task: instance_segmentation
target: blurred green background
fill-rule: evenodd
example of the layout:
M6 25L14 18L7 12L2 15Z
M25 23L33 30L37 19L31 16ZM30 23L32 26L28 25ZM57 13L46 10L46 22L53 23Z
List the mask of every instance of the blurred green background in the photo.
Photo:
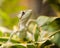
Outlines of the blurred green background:
M41 15L47 15L47 16L57 16L57 13L59 17L59 14L60 14L59 10L60 11L60 0L46 0L46 1L45 0L0 0L0 26L4 26L9 28L12 29L13 26L17 24L18 20L17 16L21 10L32 9L33 10L33 19L35 15L35 18ZM50 4L52 4L53 7L50 7ZM42 3L43 1L45 1L45 3ZM44 9L44 7L47 7ZM51 8L53 8L52 10ZM54 8L56 8L54 9ZM57 9L57 10L56 9ZM56 10L56 11L55 10ZM57 12L58 12L58 13ZM52 13L52 14L51 14Z

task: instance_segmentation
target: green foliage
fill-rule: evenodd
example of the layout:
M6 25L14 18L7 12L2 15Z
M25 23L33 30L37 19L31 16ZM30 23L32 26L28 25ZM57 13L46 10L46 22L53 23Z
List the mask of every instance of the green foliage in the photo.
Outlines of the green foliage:
M54 32L60 30L60 24L59 26L60 22L60 18L56 18L56 19L49 23L50 22L48 22L42 26L42 29L49 32L49 33ZM60 40L59 42L60 38L60 32L54 35L55 36L52 42L54 42L60 46ZM53 17L52 16L52 18L53 18ZM49 20L49 19L48 18L48 20Z
M36 31L34 35L35 41L39 41L38 40L40 34L40 31L38 27L36 27Z
M16 45L18 46L12 46L9 48L27 48L21 45Z
M37 25L39 26L39 25L42 25L40 27L41 28L41 31L45 32L44 31L47 31L48 34L51 34L57 31L58 33L53 34L54 38L53 38L52 39L50 38L50 40L49 39L47 39L47 37L46 38L47 40L45 40L44 42L43 41L40 41L44 43L40 43L38 42L39 36L42 36L44 34L40 35L40 32L38 27L37 26L35 31L37 31L34 33L34 36L35 38L34 39L35 41L32 41L31 43L26 42L27 40L23 42L22 42L23 44L26 44L26 46L22 45L21 43L19 43L20 41L17 41L15 42L15 40L13 38L11 42L14 43L15 45L13 45L10 47L11 48L13 47L14 48L15 47L15 48L19 48L20 47L20 48L26 48L27 46L28 48L35 48L35 47L38 47L38 48L41 47L41 48L47 48L47 47L49 48L49 47L51 48L51 47L55 47L56 46L57 48L60 48L58 46L60 46L60 31L58 32L58 30L60 30L59 22L60 23L59 20L60 20L60 18L57 18L57 17L46 17L46 16L40 16L39 18L38 17L36 21L38 20ZM5 39L1 37L0 39L0 42L6 42L8 39L5 38ZM40 23L38 23L39 21L42 22L42 20L41 19L44 19L44 17L47 19L48 18L48 20L43 21L44 23L40 24ZM34 44L34 46L31 46L31 45ZM15 43L18 43L18 44L15 44ZM55 44L55 45L52 45L52 44ZM26 31L24 31L25 33ZM23 35L21 35L23 37ZM24 43L24 42L26 42L26 43ZM38 43L36 43L37 41ZM41 44L40 46L39 44ZM44 37L42 38L43 39ZM40 40L42 40L40 39ZM33 43L31 44L31 43ZM49 40L49 41L48 40ZM26 43L27 43L27 44ZM38 45L38 46L37 45ZM50 46L51 45L51 46Z
M11 34L10 33L6 33L7 35L8 36L3 36L4 34L1 30L0 33L0 45L3 46L1 45L5 46L2 48L9 46L8 48L59 48L60 46L60 30L59 32L60 28L60 18L56 17L49 17L45 16L41 16L39 17L34 21L30 23L34 24L30 26L33 26L31 27L28 29L28 28L30 25L20 32L23 33L18 36L17 34L16 34L12 36L16 36L17 37L12 37L12 40L11 38L10 43L12 43L10 47L8 43L8 45L6 45L8 40L9 40L9 38ZM4 1L3 1L2 5L0 7L0 26L3 26L8 28L9 29L13 29L13 27L15 24L18 28L17 23L18 25L18 18L16 17L10 17L12 13L13 14L14 14L20 11L21 10L27 9L23 6L19 6L19 4L20 0L6 0ZM56 9L60 11L60 0L48 0L48 2L58 8ZM25 37L29 35L31 35L33 38L33 36L35 37L33 39L29 39L30 37L27 39L26 38L28 37ZM42 35L47 35L45 34L44 34L45 30L48 35L46 37ZM31 33L30 34L26 34L25 36L26 31L27 32ZM52 33L52 38L53 36L52 40L51 37L49 37ZM28 20L26 17L24 21ZM41 31L44 31L43 32L43 34L41 34ZM56 44L51 46L50 47L51 44ZM29 14L27 15L24 17L29 16ZM24 40L20 40L23 38L24 38ZM36 28L35 26L36 24L37 25ZM34 26L35 27L35 29L34 31ZM40 27L41 29L40 31ZM36 23L33 23L34 22ZM13 34L13 31L12 32ZM54 33L56 34L53 34ZM34 42L33 40L34 39ZM43 39L45 40L42 40Z

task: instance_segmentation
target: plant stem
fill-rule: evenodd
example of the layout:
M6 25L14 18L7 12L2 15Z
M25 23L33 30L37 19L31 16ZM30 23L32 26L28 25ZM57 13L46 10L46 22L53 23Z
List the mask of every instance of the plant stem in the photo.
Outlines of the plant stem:
M49 38L60 32L60 30L59 30L57 31L56 31L49 36L48 38Z

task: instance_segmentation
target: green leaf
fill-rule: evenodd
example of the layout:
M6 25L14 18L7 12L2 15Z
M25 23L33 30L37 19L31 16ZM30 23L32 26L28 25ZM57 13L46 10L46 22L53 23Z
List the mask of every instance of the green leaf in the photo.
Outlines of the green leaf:
M47 41L43 43L40 47L41 48L43 48L48 45L52 44L52 42L48 40Z
M52 45L53 43L49 40L47 40L47 41L43 43L40 47L41 48L59 48L58 45L54 44L54 45Z
M57 18L52 21L51 22L50 17L46 22L46 23L41 26L42 30L49 32L49 33L54 32L60 30L60 18ZM54 42L60 46L60 40L59 42L60 38L60 33L57 33L53 36L55 36L53 40L51 41ZM52 20L54 17L51 17ZM44 20L45 20L45 19L44 18Z
M35 48L35 46L33 45L27 45L27 48Z
M46 23L49 18L50 17L43 16L39 16L41 17L38 17L36 21L39 26L41 26Z
M7 42L9 38L4 37L6 38L2 37L0 37L0 42L5 43L3 42ZM20 42L13 39L10 41L13 43L18 43Z
M12 46L9 48L27 48L25 46L19 45L14 45L16 46Z
M45 24L49 23L55 20L57 17L49 17L45 16L41 16L39 17L38 17L36 21L39 26L41 26Z
M47 30L48 32L52 32L60 30L60 24L59 26L60 22L59 23L60 19L60 18L56 18L55 20L49 23L50 22L48 22L42 26L43 31L44 30Z
M40 35L40 31L38 27L36 27L36 31L34 35L35 41L38 41L38 39Z

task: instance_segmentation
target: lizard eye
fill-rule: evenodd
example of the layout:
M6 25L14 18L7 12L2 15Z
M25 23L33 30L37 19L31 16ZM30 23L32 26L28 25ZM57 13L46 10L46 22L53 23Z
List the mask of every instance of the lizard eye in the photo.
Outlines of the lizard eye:
M22 16L26 13L23 11L22 14Z
M18 14L18 18L22 18L22 17L25 13L26 12L22 11Z

